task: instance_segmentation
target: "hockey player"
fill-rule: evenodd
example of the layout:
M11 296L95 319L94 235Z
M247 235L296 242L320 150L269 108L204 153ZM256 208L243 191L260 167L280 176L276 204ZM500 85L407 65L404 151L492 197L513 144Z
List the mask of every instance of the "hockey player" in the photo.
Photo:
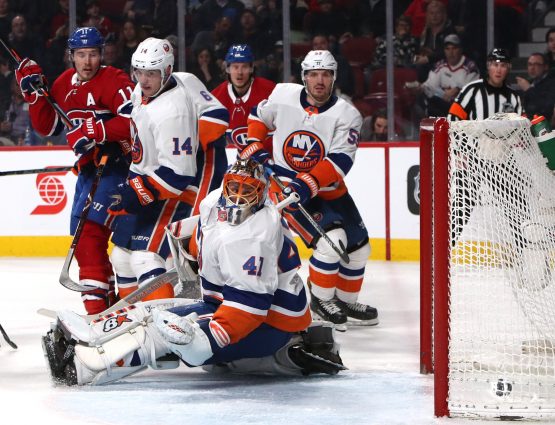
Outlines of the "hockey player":
M63 73L54 82L51 89L51 97L65 112L76 127L66 135L68 143L78 157L78 175L71 215L70 232L75 232L96 172L95 162L99 156L99 150L110 155L95 195L93 206L90 210L75 251L75 257L79 266L79 280L81 285L91 286L91 290L81 294L86 311L90 314L99 313L108 307L110 297L113 292L113 273L107 250L111 231L115 225L114 218L106 213L111 201L110 195L112 188L125 181L129 165L125 155L130 153L129 100L134 87L127 74L117 68L101 66L104 39L95 27L77 28L68 39L69 54L74 66ZM34 87L45 83L42 68L31 59L24 58L16 72L16 77L25 99L29 104L30 116L33 128L43 135L56 135L62 132L65 126L48 103ZM117 235L113 234L113 242L117 244Z
M230 116L230 124L226 133L227 145L236 147L240 150L246 145L247 137L247 119L251 109L261 101L268 98L275 86L275 82L259 77L255 77L254 64L255 59L248 44L237 44L230 47L225 57L226 71L228 75L228 81L221 84L211 92L227 109ZM271 145L271 139L269 139L267 147Z
M377 309L357 302L370 249L367 232L362 219L344 183L344 177L352 167L359 140L362 118L355 108L333 94L333 87L337 73L337 65L332 54L326 50L314 50L307 54L301 65L303 86L298 84L278 84L268 99L260 103L251 113L248 125L248 144L241 154L241 158L252 157L268 165L270 156L261 143L269 131L275 131L273 139L273 169L285 181L289 182L288 190L297 192L303 205L310 214L318 216L318 221L330 239L338 246L343 243L346 247L351 262L340 261L340 257L323 238L317 237L313 228L302 214L293 208L285 215L289 224L301 237L307 246L314 248L309 265L309 275L311 286L311 307L314 312L337 325L337 330L345 330L347 316L364 324L374 325L378 323Z
M114 381L150 366L154 368L177 367L177 363L168 359L168 354L174 353L189 366L210 365L237 372L285 374L294 375L317 373L335 374L344 369L331 328L322 324L311 327L311 317L304 285L296 273L301 261L289 230L275 206L266 202L267 184L263 167L252 159L237 161L224 176L223 190L214 191L201 203L200 216L182 220L176 228L187 227L190 220L199 224L187 246L191 255L196 252L204 299L194 302L181 299L160 300L136 304L87 324L82 317L67 311L59 313L57 324L43 339L43 346L54 378L59 382L70 384L101 384Z
M138 83L132 96L132 130L133 144L132 161L127 182L118 186L117 200L108 208L111 214L118 215L130 213L135 215L129 244L126 248L115 246L111 257L115 268L120 296L125 296L149 279L165 272L165 261L169 254L169 247L165 239L165 228L169 223L189 216L192 210L198 211L198 204L212 190L220 186L227 164L224 143L212 143L224 135L228 122L228 112L209 92L196 76L189 73L172 73L174 62L173 49L168 41L156 38L148 38L139 44L131 60L135 78ZM172 286L168 283L147 298L169 298L174 295Z

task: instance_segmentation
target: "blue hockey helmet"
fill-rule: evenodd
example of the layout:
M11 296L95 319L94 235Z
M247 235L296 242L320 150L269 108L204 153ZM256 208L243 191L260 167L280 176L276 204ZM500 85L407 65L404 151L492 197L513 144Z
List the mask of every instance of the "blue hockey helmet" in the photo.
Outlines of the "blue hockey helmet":
M68 48L72 51L76 49L85 48L97 48L102 49L105 43L104 39L100 32L94 27L82 27L76 29L71 35L68 39Z
M254 56L251 49L249 45L245 44L236 44L229 47L225 57L226 66L232 63L254 63Z

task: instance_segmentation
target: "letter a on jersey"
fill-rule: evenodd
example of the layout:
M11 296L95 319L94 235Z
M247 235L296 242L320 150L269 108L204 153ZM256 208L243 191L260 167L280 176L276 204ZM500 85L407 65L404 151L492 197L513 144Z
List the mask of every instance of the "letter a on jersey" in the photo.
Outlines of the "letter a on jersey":
M87 96L87 106L92 106L92 105L96 106L96 104L93 97L91 93L88 93Z

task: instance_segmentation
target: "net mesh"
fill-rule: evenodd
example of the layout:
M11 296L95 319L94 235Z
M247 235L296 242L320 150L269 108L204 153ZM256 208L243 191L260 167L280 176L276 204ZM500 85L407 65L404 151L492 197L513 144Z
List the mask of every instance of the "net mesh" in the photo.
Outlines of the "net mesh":
M500 114L485 121L451 122L449 132L449 191L451 238L450 290L449 389L448 403L451 415L504 416L555 416L555 283L552 269L555 262L555 177L549 169L530 131L530 121L512 114Z

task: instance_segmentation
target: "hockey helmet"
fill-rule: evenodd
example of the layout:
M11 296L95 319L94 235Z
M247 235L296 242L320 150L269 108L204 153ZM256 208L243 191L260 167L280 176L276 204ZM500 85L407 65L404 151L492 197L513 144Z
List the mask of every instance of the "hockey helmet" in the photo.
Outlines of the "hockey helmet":
M229 47L225 57L226 66L232 63L254 63L254 56L251 49L249 45L245 44L236 44Z
M487 61L490 62L488 61L511 63L511 58L509 54L505 49L499 48L493 48L490 52L487 57Z
M85 48L96 48L103 49L105 42L104 38L98 30L94 27L82 27L76 29L71 35L68 39L68 43L67 44L70 51L71 52L76 49Z
M132 54L131 64L134 69L143 70L158 70L161 72L162 80L162 88L169 78L173 70L174 60L173 49L169 41L152 37L150 37L141 42L137 47L136 51ZM169 65L170 69L168 73L166 71Z
M307 71L314 70L328 70L332 71L334 82L337 74L337 63L335 59L331 53L327 50L311 50L305 57L301 63L302 75L301 75L303 83L305 82L305 75Z
M226 218L229 223L233 225L239 224L262 207L266 199L268 181L265 176L263 166L251 158L246 159L239 159L231 166L224 176L223 183L223 202L220 207L225 210L227 214Z

